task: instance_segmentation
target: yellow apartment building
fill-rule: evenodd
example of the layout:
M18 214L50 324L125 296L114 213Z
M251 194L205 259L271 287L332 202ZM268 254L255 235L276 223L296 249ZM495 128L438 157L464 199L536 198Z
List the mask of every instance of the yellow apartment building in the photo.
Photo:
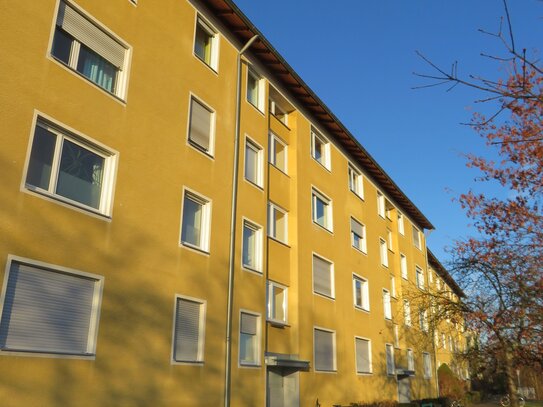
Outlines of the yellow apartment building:
M468 362L462 357L468 347L468 336L465 331L465 321L457 311L457 307L451 304L457 303L465 294L448 272L432 252L428 249L428 275L431 280L430 289L431 296L433 296L435 304L433 309L438 315L435 321L434 328L434 341L436 360L436 365L438 368L443 364L447 364L459 379L469 380L470 379Z
M437 395L436 356L432 340L422 347L417 337L431 335L402 296L413 284L424 290L429 277L424 231L434 228L430 222L235 5L231 0L96 1L86 0L21 0L0 5L2 15L0 59L1 174L4 198L0 201L0 281L0 399L3 406L326 406L361 401L420 399Z

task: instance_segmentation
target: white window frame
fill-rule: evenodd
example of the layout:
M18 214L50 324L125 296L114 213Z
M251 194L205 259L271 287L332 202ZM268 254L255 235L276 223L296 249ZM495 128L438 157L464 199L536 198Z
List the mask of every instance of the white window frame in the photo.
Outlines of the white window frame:
M387 246L388 250L392 251L392 252L394 251L393 238L393 234L391 230L387 228Z
M264 78L259 74L251 67L248 67L247 71L246 84L246 101L252 106L256 108L259 112L263 113L265 110L265 97ZM250 77L255 80L256 85L257 99L254 104L250 99L249 96L249 79Z
M242 268L253 272L262 273L262 259L263 245L262 240L263 228L256 223L246 218L243 218L242 223L242 247L241 260ZM245 264L244 259L245 250L247 249L244 242L244 236L245 228L247 228L254 232L255 244L253 256L254 256L255 262L254 266L247 264Z
M315 372L324 373L337 373L337 350L336 335L336 331L316 326L314 326L313 331L313 350L314 370ZM318 369L317 366L316 354L315 337L315 332L318 331L325 332L332 335L332 350L333 356L332 354L333 364L332 369Z
M398 223L398 231L402 236L405 235L405 226L404 215L400 212L398 211L397 215Z
M407 359L407 369L411 371L415 371L415 359L413 350L410 348L408 348L406 353Z
M332 200L325 195L314 187L312 187L312 202L311 200L312 208L312 217L313 223L331 232L333 231L333 217ZM324 203L324 224L319 224L317 216L317 199Z
M432 375L432 367L431 356L429 352L422 352L423 360L423 364L424 378L427 379L431 379Z
M407 257L402 253L400 253L400 267L401 277L406 280L408 279L408 274Z
M422 250L422 239L420 230L416 227L416 226L412 225L412 232L413 244L417 249ZM414 237L417 236L417 238Z
M280 138L277 135L270 131L269 136L269 163L273 165L277 169L285 174L288 174L288 145ZM276 148L276 143L280 144L283 148L283 152L282 152L284 164L284 168L278 165L276 158L277 153Z
M288 324L288 287L273 281L268 280L267 299L267 320L275 324L286 325ZM275 305L275 301L274 290L276 288L283 290L283 303L282 305L284 317L283 319L279 319L274 316Z
M0 349L0 355L29 356L29 357L42 356L60 358L91 359L95 359L99 325L104 281L104 276L89 273L74 269L9 254L8 253L2 289L0 296L0 330L2 326L5 305L8 293L8 285L12 271L11 270L14 263L15 263L35 269L39 269L46 273L57 273L71 276L75 278L89 279L95 281L88 330L86 352L53 351L36 348L21 347L7 348Z
M204 361L205 333L205 326L207 305L207 301L179 294L175 294L174 299L172 331L172 343L171 360L173 364L186 365L184 364L193 365L202 365ZM186 360L176 359L175 349L176 343L177 310L178 301L186 301L196 303L200 305L200 312L198 332L198 345L197 356L195 360Z
M427 310L420 310L419 313L419 326L421 331L424 332L428 332L429 330L428 314Z
M313 252L312 255L312 281L313 293L330 299L335 299L335 276L334 263L328 259L318 254ZM315 290L315 276L314 258L317 258L324 262L329 264L330 286L330 290L331 294L330 295Z
M396 275L392 274L390 276L390 291L392 298L396 298L397 297L396 286L395 276Z
M392 320L392 311L391 296L389 290L383 288L382 293L383 304L384 318L387 320Z
M396 372L395 371L394 347L393 344L387 343L385 345L385 358L386 374L389 376L394 376ZM389 356L389 348L390 350L390 358L391 364L388 363L389 359L388 354Z
M382 192L378 191L377 192L377 212L380 217L384 219L386 215L385 202L385 197Z
M355 369L357 374L360 375L369 375L373 373L372 352L372 341L368 338L359 336L355 336ZM357 341L358 340L364 341L368 343L368 353L369 369L370 370L366 371L359 370L358 362Z
M415 268L416 284L419 289L424 290L425 288L425 283L424 272L423 270L420 266L416 265Z
M23 176L22 185L26 191L30 191L67 205L78 208L91 213L111 218L112 214L114 190L117 167L118 153L93 139L66 126L36 111L34 119L34 123L28 146L25 170ZM60 195L55 192L59 176L62 147L65 139L103 158L104 164L101 193L99 207L95 208L82 203ZM36 130L38 126L52 133L56 136L55 147L53 155L53 159L48 189L44 189L37 186L32 185L27 182L28 172L31 161L32 148L35 140Z
M399 349L400 349L399 329L399 327L397 323L396 322L393 326L393 332L394 344L394 348Z
M208 104L194 94L190 94L189 101L188 111L187 130L187 139L186 143L197 151L202 153L209 157L214 157L215 147L216 116L216 111ZM203 146L191 139L192 108L193 101L199 105L210 113L209 145L207 149Z
M313 159L329 171L331 171L331 144L329 140L320 132L313 127L311 129L311 155ZM321 153L321 157L318 159L316 152L316 143L317 139L319 141L323 149Z
M411 327L412 325L411 312L410 304L409 300L405 299L403 301L403 308L404 322L405 326Z
M218 72L219 50L219 44L220 44L218 31L206 20L199 14L197 14L196 17L194 36L193 55L199 60L216 73ZM210 41L210 56L209 61L206 61L205 57L203 58L196 53L196 36L198 28L200 28L207 34Z
M389 263L388 262L388 249L386 240L380 236L379 240L380 254L380 258L381 266L388 268Z
M361 172L353 165L349 163L348 166L348 171L349 189L356 195L363 200L364 198L363 177Z
M239 338L238 355L239 367L260 367L261 363L261 352L262 348L261 343L261 314L243 309L240 309L239 318L239 327L238 332ZM256 341L256 360L248 362L241 360L241 343L242 345L241 336L242 335L241 328L242 314L250 315L250 316L256 317L256 335L255 333Z
M264 169L263 164L264 150L262 146L261 146L252 139L246 135L245 140L244 161L244 179L252 185L259 187L261 190L263 187ZM254 174L254 180L250 179L247 175L247 169L248 171L247 162L247 150L250 149L256 154L256 164L255 168L256 174Z
M369 288L369 284L368 280L354 273L353 274L353 303L356 309L363 310L369 312L370 310ZM357 304L357 291L360 291L361 304ZM361 283L359 288L357 290L357 282Z
M268 202L268 236L275 240L276 240L285 244L288 244L288 212L282 208L272 202ZM275 215L278 211L283 214L284 220L283 232L281 238L281 233L278 233L278 228L276 223L276 219Z
M351 246L357 250L362 252L363 253L367 254L367 243L366 230L366 226L353 217L351 217L350 222L351 222L350 227L351 225L350 235L351 233ZM363 236L359 236L359 240L360 244L358 247L355 243L355 235L358 236L358 235L353 229L352 222L354 222L360 226L362 231Z
M184 187L182 197L180 230L179 241L181 246L197 250L201 252L210 253L211 216L212 208L212 200L186 187ZM202 206L200 245L196 245L190 242L183 240L183 218L185 207L185 198L189 199Z
M127 92L129 71L131 54L131 47L117 35L79 6L71 2L61 0L58 2L59 6L55 14L55 18L54 29L50 41L49 54L50 58L62 66L67 68L81 78L90 83L97 88L118 99L125 101ZM84 45L105 60L115 66L117 65L107 59L97 51L83 43L81 39L83 34L79 34L79 38L72 34L67 34L74 39L71 45L69 60L68 64L53 55L53 46L55 33L59 27L57 23L59 18L60 7L67 7L71 9L83 19L82 21L86 19L87 27L80 27L82 31L88 30L90 26L104 34L125 50L122 65L117 67L116 84L115 88L112 92L104 88L77 70L80 49L82 44Z

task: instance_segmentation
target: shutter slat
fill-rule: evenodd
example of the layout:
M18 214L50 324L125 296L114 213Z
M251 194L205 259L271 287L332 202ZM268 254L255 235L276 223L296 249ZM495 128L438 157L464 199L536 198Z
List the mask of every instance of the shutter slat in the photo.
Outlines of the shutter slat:
M189 139L206 150L209 150L210 145L211 123L211 117L212 113L200 103L193 99L192 98L191 103L190 132Z
M182 361L199 361L200 327L201 312L202 304L197 302L184 299L178 299L176 309L175 347L174 356L175 360Z
M89 336L91 320L93 311L93 300L97 280L29 266L13 262L10 270L0 328L0 347L7 349L80 354L88 353Z
M331 264L320 258L313 256L313 273L314 291L321 294L331 297L332 295L331 270Z
M356 338L356 355L357 371L363 373L370 373L370 352L369 341L364 339Z
M356 234L361 237L365 237L363 235L363 230L362 225L353 219L351 217L351 230Z
M241 323L240 332L243 333L251 335L256 335L257 333L257 317L253 315L242 313L241 316Z
M70 6L61 1L57 18L57 25L81 42L120 69L123 68L126 51L126 48L80 13Z
M315 366L316 370L330 371L334 370L334 358L333 333L317 329L315 329L314 332L315 360Z

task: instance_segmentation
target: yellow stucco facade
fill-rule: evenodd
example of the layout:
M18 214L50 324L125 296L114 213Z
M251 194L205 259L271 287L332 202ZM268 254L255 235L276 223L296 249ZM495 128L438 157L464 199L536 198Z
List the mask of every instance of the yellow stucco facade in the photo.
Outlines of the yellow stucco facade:
M405 322L404 294L416 283L418 269L428 280L425 232L431 224L366 153L348 137L339 139L330 129L330 122L315 114L304 101L258 53L250 50L242 57L238 171L231 307L231 338L227 337L230 248L236 117L237 56L243 44L226 17L241 14L229 1L97 1L21 0L14 3L1 2L0 111L3 126L0 165L3 193L0 203L0 280L2 284L0 324L0 398L2 406L209 406L213 405L328 406L359 401L414 399L437 396L436 355L431 344L421 349L414 308L411 325ZM413 366L409 366L407 349L414 349ZM67 318L66 309L80 310Z

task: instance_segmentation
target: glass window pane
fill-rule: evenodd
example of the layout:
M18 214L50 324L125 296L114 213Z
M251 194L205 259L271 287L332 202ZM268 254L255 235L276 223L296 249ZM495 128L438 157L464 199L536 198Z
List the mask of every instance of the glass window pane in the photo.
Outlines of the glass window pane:
M57 194L92 207L99 210L102 187L105 159L102 157L70 141L65 139L63 143L58 177L56 189Z
M77 71L79 72L96 84L106 90L113 93L115 89L115 85L117 73L117 68L112 64L98 54L93 51L82 44L81 45L77 67Z
M274 313L273 318L277 320L286 321L284 309L285 294L285 290L279 287L274 286L273 289L274 304L273 313Z
M50 132L44 128L38 125L35 131L26 181L27 184L47 190L49 189L51 175L51 171L54 155L56 140L56 135Z
M72 38L58 27L57 26L54 36L52 50L52 55L58 59L66 64L69 64L70 53L71 49L72 42Z
M202 205L186 195L184 201L183 216L182 241L199 247L201 243L202 210L203 211Z
M202 27L198 24L196 29L195 46L195 54L207 64L210 65L211 61L211 56L212 36Z
M253 105L258 107L258 81L256 77L252 74L250 73L248 74L247 87L247 100Z
M253 183L258 184L258 151L248 143L246 144L245 155L245 178Z
M256 268L256 231L244 224L243 233L243 265L252 268Z

